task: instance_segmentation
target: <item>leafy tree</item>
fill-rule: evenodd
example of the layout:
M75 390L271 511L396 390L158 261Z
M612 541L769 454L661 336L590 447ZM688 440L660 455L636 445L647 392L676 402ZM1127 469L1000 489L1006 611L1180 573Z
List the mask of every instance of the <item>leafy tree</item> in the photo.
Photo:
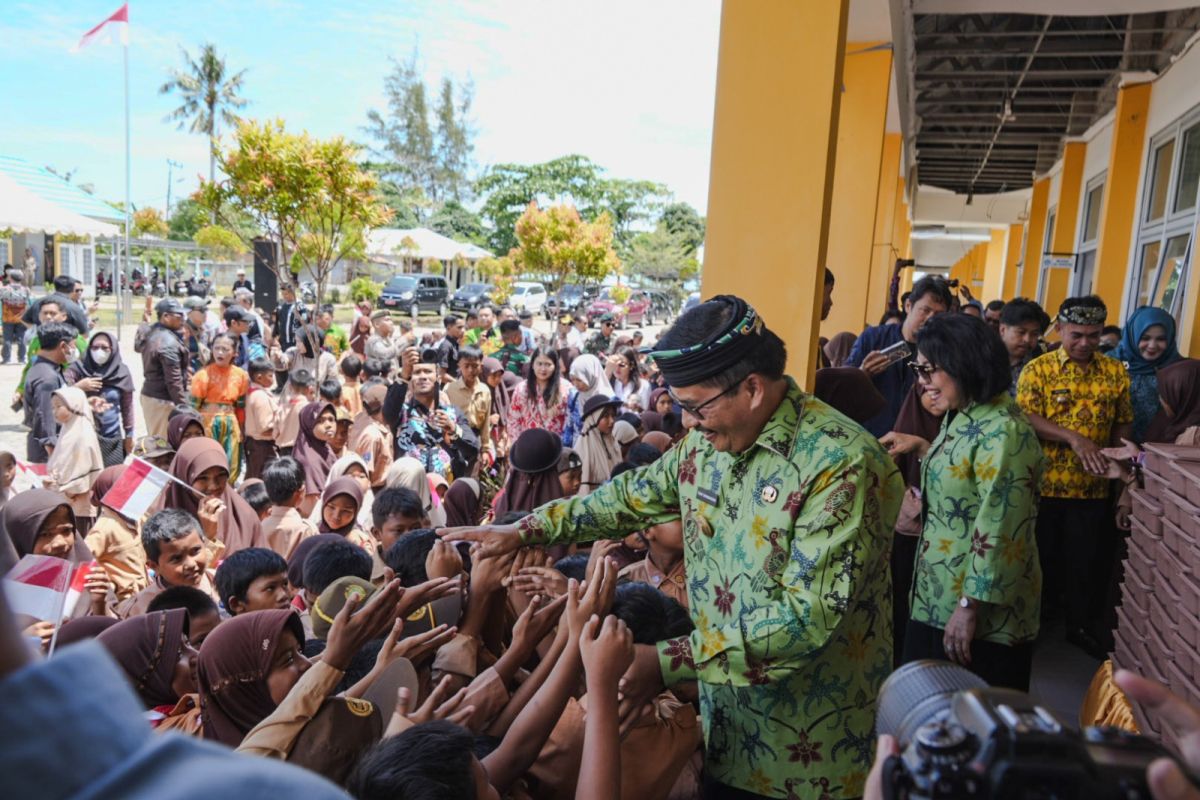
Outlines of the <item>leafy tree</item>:
M134 212L132 216L130 235L139 238L146 237L165 238L169 232L169 227L158 210L151 207L145 207Z
M660 220L669 233L679 238L689 254L694 256L697 249L703 244L706 230L705 221L694 208L684 202L677 202L664 207Z
M486 257L476 262L474 269L480 279L495 286L490 295L494 301L500 303L506 302L511 293L513 285L520 273L520 268L512 256Z
M487 245L487 233L480 215L464 207L456 201L450 199L430 217L429 228L442 235L460 241L470 242L483 246Z
M237 256L246 253L249 249L241 237L232 231L220 226L206 225L195 233L193 240L196 244L204 248L217 257L227 260L231 260Z
M160 94L177 93L183 102L163 120L178 122L178 129L183 130L186 124L190 133L204 133L210 140L210 182L214 181L217 156L218 120L232 127L240 120L233 110L244 108L249 102L240 96L246 69L229 75L225 61L217 52L213 44L205 42L197 59L192 59L187 50L182 50L185 66L183 70L172 70L169 80L159 88Z
M583 155L568 155L541 164L525 165L509 163L495 165L476 182L476 191L486 196L481 211L482 216L492 224L489 241L492 251L507 252L517 245L516 224L531 202L571 202L585 218L590 218L592 210L600 199L600 168Z
M366 162L362 167L377 178L377 193L381 202L391 210L393 215L391 225L402 229L419 227L421 223L420 215L430 204L420 189L404 189L395 181L385 177L389 165L376 162Z
M377 301L381 294L383 286L379 283L374 281L368 277L359 277L351 281L348 287L348 294L351 300L356 303L367 299L373 303Z
M555 292L569 279L585 282L600 282L611 273L620 271L621 264L613 248L612 220L607 212L602 212L595 222L585 222L573 205L554 205L544 211L531 201L514 228L520 245L509 254L522 272L550 276L550 292Z
M444 270L444 266L441 260L435 257L427 261L426 269L430 274L437 275L443 274Z
M691 240L669 230L665 222L660 222L654 231L639 233L633 239L625 260L629 272L672 288L694 276L699 268Z
M225 178L218 182L203 182L196 199L232 229L227 216L240 213L251 217L256 228L282 244L284 259L296 274L305 269L317 284L318 298L323 299L326 282L335 262L345 259L365 260L364 229L385 225L390 219L391 211L378 200L375 177L358 166L359 149L339 136L324 141L286 131L281 120L263 122L246 121L239 124L234 145L218 157Z
M638 223L649 219L670 195L665 186L651 181L641 180L607 179L599 183L597 208L609 213L613 221L613 235L618 250L624 253L631 242L634 232L633 227Z
M402 193L419 190L424 197L436 203L448 200L461 201L469 197L473 131L469 123L474 90L470 82L458 86L449 78L443 79L434 109L435 122L430 122L430 95L419 72L418 54L415 50L407 62L393 61L392 71L383 80L388 108L383 112L372 110L368 112L366 131L377 144L376 153L387 162L381 165L381 175L395 182Z
M197 232L209 223L210 215L208 211L193 198L185 198L174 204L174 208L169 221L169 229L168 238L177 241L192 241Z

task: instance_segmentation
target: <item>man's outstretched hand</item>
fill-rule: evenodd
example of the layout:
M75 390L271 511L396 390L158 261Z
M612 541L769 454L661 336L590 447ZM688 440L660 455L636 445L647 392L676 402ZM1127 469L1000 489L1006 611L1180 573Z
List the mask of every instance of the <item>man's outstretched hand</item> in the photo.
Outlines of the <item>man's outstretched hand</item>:
M483 558L495 558L515 551L525 544L521 539L516 525L490 525L473 527L469 526L438 529L437 533L446 542L472 542L480 544L479 556Z

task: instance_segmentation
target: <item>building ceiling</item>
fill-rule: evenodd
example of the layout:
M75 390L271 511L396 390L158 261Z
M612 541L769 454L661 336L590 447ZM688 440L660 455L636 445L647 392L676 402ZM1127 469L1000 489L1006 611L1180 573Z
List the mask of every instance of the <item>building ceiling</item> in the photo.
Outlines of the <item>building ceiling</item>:
M1123 72L1162 72L1200 27L1200 7L1104 16L1055 16L1011 13L920 13L906 0L893 0L892 28L896 29L898 89L902 128L905 132L907 164L915 164L917 182L970 196L1019 190L1032 185L1035 175L1044 174L1060 157L1064 138L1082 134L1113 107Z

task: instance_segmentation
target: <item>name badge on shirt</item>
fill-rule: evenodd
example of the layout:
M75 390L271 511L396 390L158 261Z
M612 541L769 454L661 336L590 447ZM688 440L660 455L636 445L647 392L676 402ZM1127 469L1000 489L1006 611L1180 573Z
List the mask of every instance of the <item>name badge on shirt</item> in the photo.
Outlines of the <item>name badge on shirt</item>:
M698 488L697 491L697 495L701 501L713 506L717 506L719 503L719 497L716 493L706 489Z

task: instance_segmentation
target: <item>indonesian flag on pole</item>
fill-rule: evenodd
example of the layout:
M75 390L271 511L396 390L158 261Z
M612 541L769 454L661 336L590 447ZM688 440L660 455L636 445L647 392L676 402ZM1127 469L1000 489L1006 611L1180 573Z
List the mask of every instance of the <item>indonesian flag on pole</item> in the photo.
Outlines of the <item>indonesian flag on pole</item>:
M139 458L135 458L109 490L101 499L102 503L116 511L128 519L139 521L168 484L176 479L168 473Z
M71 52L77 52L98 38L107 25L114 23L120 30L121 43L128 46L129 40L129 32L128 3L124 3L120 8L107 18L85 33Z
M23 557L13 569L3 579L4 592L13 613L37 620L55 620L66 606L64 595L71 587L72 564L67 560L51 556L29 554Z

